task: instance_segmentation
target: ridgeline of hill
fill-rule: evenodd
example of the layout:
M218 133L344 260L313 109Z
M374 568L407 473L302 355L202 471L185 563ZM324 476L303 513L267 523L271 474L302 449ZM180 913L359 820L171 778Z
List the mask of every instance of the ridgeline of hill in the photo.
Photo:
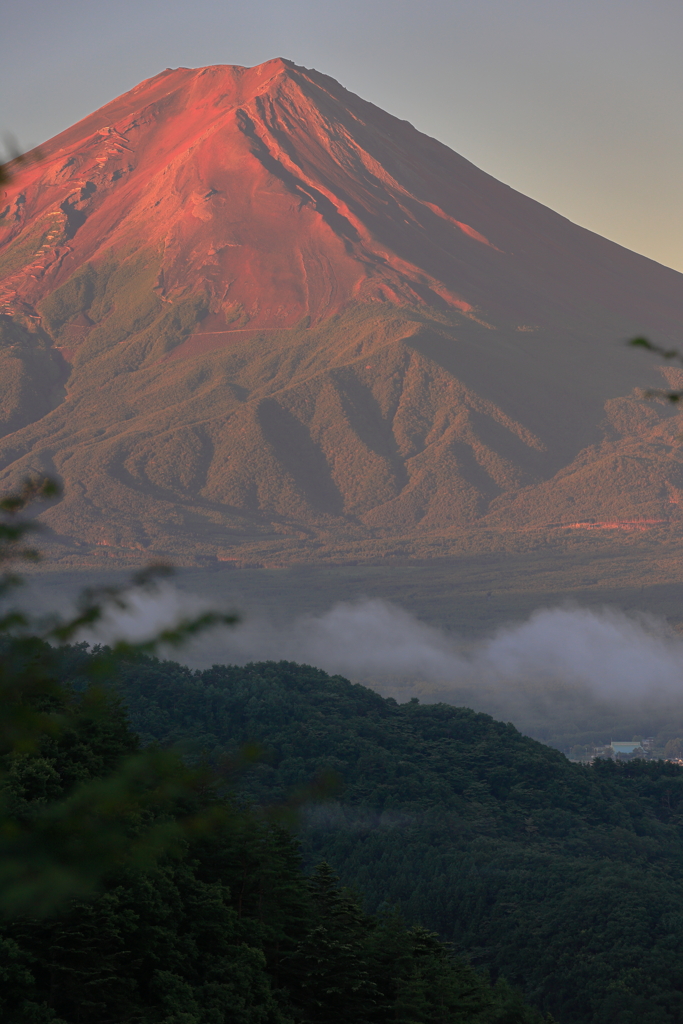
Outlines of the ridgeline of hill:
M177 745L186 757L216 760L256 740L264 755L245 775L241 792L256 804L278 801L331 771L342 788L329 800L309 808L301 827L302 846L310 864L326 857L345 883L360 887L371 912L396 902L408 917L438 931L473 962L520 985L530 1001L565 1024L677 1024L683 1014L683 972L679 953L683 940L683 770L664 762L599 763L593 768L570 764L561 753L523 736L513 727L465 709L442 705L403 704L313 668L287 663L265 663L195 672L173 663L144 660L121 667L118 685L142 741Z

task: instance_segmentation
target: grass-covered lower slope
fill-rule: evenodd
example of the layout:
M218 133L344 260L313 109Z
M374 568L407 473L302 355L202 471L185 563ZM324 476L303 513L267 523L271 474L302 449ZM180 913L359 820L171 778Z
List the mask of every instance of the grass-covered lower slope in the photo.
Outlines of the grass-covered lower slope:
M79 675L84 652L68 651L52 656L33 645L34 690L16 685L17 707L4 703L11 724L32 712L42 712L40 738L32 750L0 748L0 891L7 914L0 921L0 1021L15 1024L350 1024L541 1024L541 1019L504 982L493 986L424 928L410 927L392 910L373 918L363 912L356 897L340 888L329 866L321 865L310 878L303 873L296 844L287 832L215 795L209 785L191 785L180 767L176 786L164 794L153 777L140 780L139 801L117 801L117 784L138 744L116 700L104 707L91 691L79 695L46 687L49 679ZM44 847L46 826L57 824L66 799L78 800L82 785L100 779L105 800L72 820L63 850L78 851L93 816L127 831L132 844L151 823L172 828L174 820L185 824L175 842L138 863L113 860L97 895L62 902L59 912L43 918L7 909L13 838L19 829L44 852L44 862L34 857L37 872L48 870L51 862ZM5 671L3 697L11 688ZM57 886L61 880L58 864L53 876Z
M433 308L411 309L387 303L356 303L316 324L257 330L209 313L203 291L161 299L156 283L161 274L159 250L149 245L85 264L40 303L40 333L17 318L8 324L43 346L63 368L64 389L48 393L44 351L7 365L6 432L0 439L1 472L8 486L37 470L61 478L64 496L39 515L50 531L50 555L63 567L136 564L147 554L188 565L268 565L373 562L383 558L426 559L507 551L560 551L597 542L569 525L582 520L592 535L609 526L608 552L630 553L635 543L629 522L640 519L639 544L678 545L680 526L675 498L683 482L675 443L677 410L622 396L638 386L655 385L631 352L577 355L574 336L547 330L527 335L502 324L494 332L460 314ZM670 570L657 559L653 572L659 581ZM557 379L570 397L558 408Z
M484 715L445 705L398 704L365 688L304 665L266 663L193 672L176 664L142 661L123 669L120 684L135 727L146 741L178 744L187 755L216 757L256 739L265 755L244 781L245 790L255 802L278 801L327 770L335 771L343 788L334 800L311 810L302 837L309 859L328 858L344 880L362 888L371 910L397 900L408 917L432 927L479 963L523 986L528 998L566 1024L675 1024L683 1018L683 840L683 771L666 763L598 764L594 769L571 764L559 753Z

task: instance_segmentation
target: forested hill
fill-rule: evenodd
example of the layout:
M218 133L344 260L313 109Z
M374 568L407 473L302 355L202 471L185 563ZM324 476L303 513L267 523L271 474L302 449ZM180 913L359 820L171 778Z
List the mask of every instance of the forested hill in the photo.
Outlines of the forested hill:
M366 896L368 911L396 901L410 919L432 927L478 964L524 988L529 1000L566 1024L678 1024L683 1018L683 846L683 771L668 763L599 763L593 768L570 764L562 754L520 734L515 728L469 710L443 705L398 704L368 689L309 667L282 662L192 671L176 664L148 659L122 666L118 683L135 728L145 740L178 745L187 757L216 759L254 740L262 746L261 758L243 778L244 792L257 804L278 801L332 771L340 786L335 796L308 809L302 828L303 849L311 863L326 858L347 884L357 885Z
M395 907L373 918L364 912L357 896L341 888L328 864L305 874L295 840L280 825L216 792L206 773L188 771L174 755L136 753L139 742L129 728L119 699L91 687L64 685L83 680L83 671L104 666L81 649L53 651L45 644L8 641L1 635L3 731L0 744L0 1020L5 1024L505 1024L543 1024L541 1016L501 979L493 984L423 927L408 927ZM7 747L9 734L27 721L35 721L34 743ZM144 856L126 856L121 843ZM137 667L164 672L165 667L141 664ZM49 907L36 896L42 890L49 896ZM92 874L93 858L103 869Z

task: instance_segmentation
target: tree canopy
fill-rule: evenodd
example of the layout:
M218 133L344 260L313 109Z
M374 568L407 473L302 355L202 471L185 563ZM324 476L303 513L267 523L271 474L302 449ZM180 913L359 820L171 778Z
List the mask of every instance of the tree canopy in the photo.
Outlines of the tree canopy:
M11 825L25 838L33 872L61 881L50 844L56 834L58 850L75 852L68 871L69 889L56 907L6 898L4 920L0 922L0 1018L20 1024L107 1024L113 1020L152 1024L318 1024L353 1021L357 1024L541 1024L541 1018L502 980L493 985L432 932L408 923L388 901L377 915L367 913L362 896L342 887L332 869L323 861L311 874L304 872L297 840L271 817L230 796L218 776L201 775L194 788L187 785L186 769L176 760L178 786L172 790L168 763L161 778L136 776L136 801L120 798L115 789L139 750L139 741L129 728L122 700L114 693L99 696L95 715L87 671L100 655L78 646L48 651L43 643L42 656L50 658L59 690L49 695L49 710L59 727L43 730L31 750L7 750L1 758L4 838L0 859L6 891L26 880L14 878ZM87 799L85 815L65 816L64 807L99 784L100 800ZM73 893L72 875L84 870L91 855L98 864L97 879L86 877L81 895ZM144 656L131 656L119 666L122 673L161 665ZM116 812L114 826L98 835L91 824L101 825L110 798ZM48 699L41 693L22 697L30 709L43 713ZM145 857L130 857L122 843L145 850ZM99 849L113 843L113 854L101 861ZM161 837L150 851L149 834ZM5 655L13 641L5 638Z
M336 777L336 792L304 808L299 829L306 865L329 861L345 883L362 890L367 911L378 914L388 905L398 906L411 924L429 927L474 964L521 987L529 1000L564 1023L675 1024L683 1015L683 981L678 952L683 942L683 769L664 761L599 761L592 767L570 763L560 752L522 735L512 726L464 708L396 702L335 675L286 662L216 667L199 672L171 662L143 658L120 665L116 686L144 743L175 745L189 762L219 762L247 742L260 745L262 755L242 774L238 791L255 808L275 804L315 779Z

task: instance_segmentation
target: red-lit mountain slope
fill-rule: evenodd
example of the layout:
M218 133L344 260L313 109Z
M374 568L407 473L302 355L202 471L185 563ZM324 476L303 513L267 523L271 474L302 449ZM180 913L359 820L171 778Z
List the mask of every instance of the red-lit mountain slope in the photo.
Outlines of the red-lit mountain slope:
M135 552L166 552L177 558L249 558L370 557L392 549L425 554L446 553L466 543L493 549L521 532L545 537L594 519L591 529L664 530L677 538L683 478L675 412L634 398L633 388L664 383L652 362L618 345L637 331L669 344L679 340L683 321L683 277L580 228L493 179L442 145L318 73L275 59L253 69L227 66L170 70L146 81L43 146L43 159L22 170L5 193L0 231L0 463L4 485L30 472L51 472L64 480L64 498L43 514L57 556L88 558L98 548L121 558Z

